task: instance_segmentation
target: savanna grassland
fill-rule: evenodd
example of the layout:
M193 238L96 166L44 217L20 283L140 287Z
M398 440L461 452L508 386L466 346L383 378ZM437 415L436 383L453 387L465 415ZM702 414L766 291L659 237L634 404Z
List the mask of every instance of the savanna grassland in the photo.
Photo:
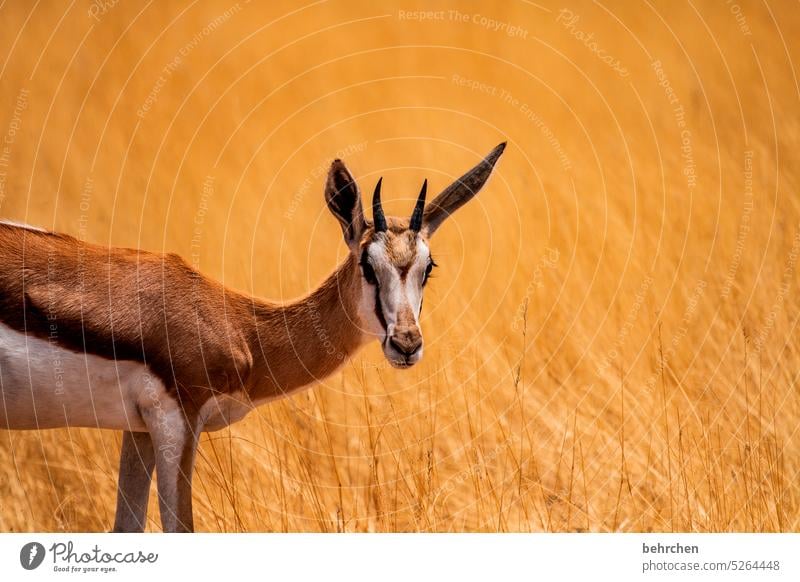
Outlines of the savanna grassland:
M239 290L279 301L300 296L319 284L346 254L339 227L323 203L323 177L332 158L343 157L367 193L382 175L386 212L408 215L423 178L439 191L503 139L510 143L489 185L438 232L432 246L438 270L427 289L422 321L427 355L408 372L390 368L375 344L312 389L261 408L230 429L203 436L194 481L195 526L206 531L797 531L800 526L800 353L797 327L800 316L800 86L800 18L795 2L728 1L631 3L297 2L6 2L0 4L0 215L100 243L179 253L205 273ZM120 434L112 431L74 430L0 433L0 531L108 531L113 521ZM155 495L151 497L148 530L160 530Z

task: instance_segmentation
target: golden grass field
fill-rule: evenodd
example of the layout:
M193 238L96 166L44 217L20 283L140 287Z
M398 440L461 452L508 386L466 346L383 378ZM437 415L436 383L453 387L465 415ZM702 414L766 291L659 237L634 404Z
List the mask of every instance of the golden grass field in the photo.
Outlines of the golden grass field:
M488 187L436 234L432 251L440 267L427 292L423 323L426 358L409 372L391 369L375 344L311 390L261 408L236 426L203 437L194 482L195 526L201 531L800 531L800 366L798 260L800 249L800 85L800 18L794 2L531 3L373 2L37 2L0 0L0 217L60 230L93 242L180 253L205 273L245 292L277 300L296 298L319 284L346 254L339 227L322 200L324 174L332 158L342 156L368 193L382 175L386 211L407 215L424 177L437 192L504 139L510 143ZM94 430L0 432L0 531L104 531L112 527L120 433ZM160 530L155 493L151 495L148 530Z

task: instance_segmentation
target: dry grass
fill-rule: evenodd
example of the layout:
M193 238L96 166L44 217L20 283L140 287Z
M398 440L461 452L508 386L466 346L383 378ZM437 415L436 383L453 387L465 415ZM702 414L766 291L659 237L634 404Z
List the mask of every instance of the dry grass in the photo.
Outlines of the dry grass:
M424 176L438 189L504 138L511 144L491 185L436 236L434 254L441 267L429 288L423 320L427 357L407 373L387 368L374 345L314 389L265 407L236 426L203 438L195 481L196 526L210 531L797 531L800 518L800 418L797 259L800 245L798 81L800 22L793 2L741 3L740 20L728 3L573 5L578 22L557 21L558 9L517 2L474 10L523 29L516 37L469 20L411 21L399 16L422 2L384 9L367 2L269 3L200 5L162 2L144 9L124 1L91 19L87 1L65 9L11 0L0 4L0 130L5 138L0 215L66 231L96 242L179 252L231 286L279 300L297 296L317 284L344 255L338 227L322 204L322 171L339 150L367 188L383 174L388 210L406 213ZM0 530L104 530L112 524L120 434L103 431L0 432ZM593 34L598 47L619 60L627 77L601 61L576 34ZM485 83L484 90L461 86L452 75ZM150 530L160 527L152 500Z

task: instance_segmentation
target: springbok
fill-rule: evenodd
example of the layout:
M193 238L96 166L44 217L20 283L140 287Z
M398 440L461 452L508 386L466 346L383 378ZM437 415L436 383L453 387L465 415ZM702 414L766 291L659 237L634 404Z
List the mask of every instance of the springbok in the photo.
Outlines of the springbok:
M114 531L144 531L152 472L158 470L157 490L163 531L193 531L191 480L200 432L216 431L242 419L253 407L292 393L332 373L369 338L379 338L386 358L394 367L407 368L421 360L423 342L419 322L423 290L434 265L428 241L444 220L481 190L504 149L505 142L425 206L427 179L423 185L410 220L384 217L379 178L372 198L373 223L366 220L358 187L342 160L333 161L325 185L326 204L340 223L349 252L345 260L321 286L303 298L286 304L275 304L241 294L203 276L176 255L91 245L64 234L8 223L0 225L0 428L16 430L68 427L90 427L123 430Z

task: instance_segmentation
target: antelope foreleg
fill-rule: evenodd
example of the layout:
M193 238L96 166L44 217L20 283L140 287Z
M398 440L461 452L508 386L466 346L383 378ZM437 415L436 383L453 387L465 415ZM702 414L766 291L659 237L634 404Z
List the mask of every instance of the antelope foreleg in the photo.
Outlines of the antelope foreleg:
M116 514L113 532L143 532L145 525L152 473L155 465L155 458L152 440L148 433L124 431L120 459Z
M144 416L153 440L157 478L157 487L163 532L193 532L192 495L192 475L199 434L195 426L187 420L182 410L178 409L170 412L160 409L156 414Z

